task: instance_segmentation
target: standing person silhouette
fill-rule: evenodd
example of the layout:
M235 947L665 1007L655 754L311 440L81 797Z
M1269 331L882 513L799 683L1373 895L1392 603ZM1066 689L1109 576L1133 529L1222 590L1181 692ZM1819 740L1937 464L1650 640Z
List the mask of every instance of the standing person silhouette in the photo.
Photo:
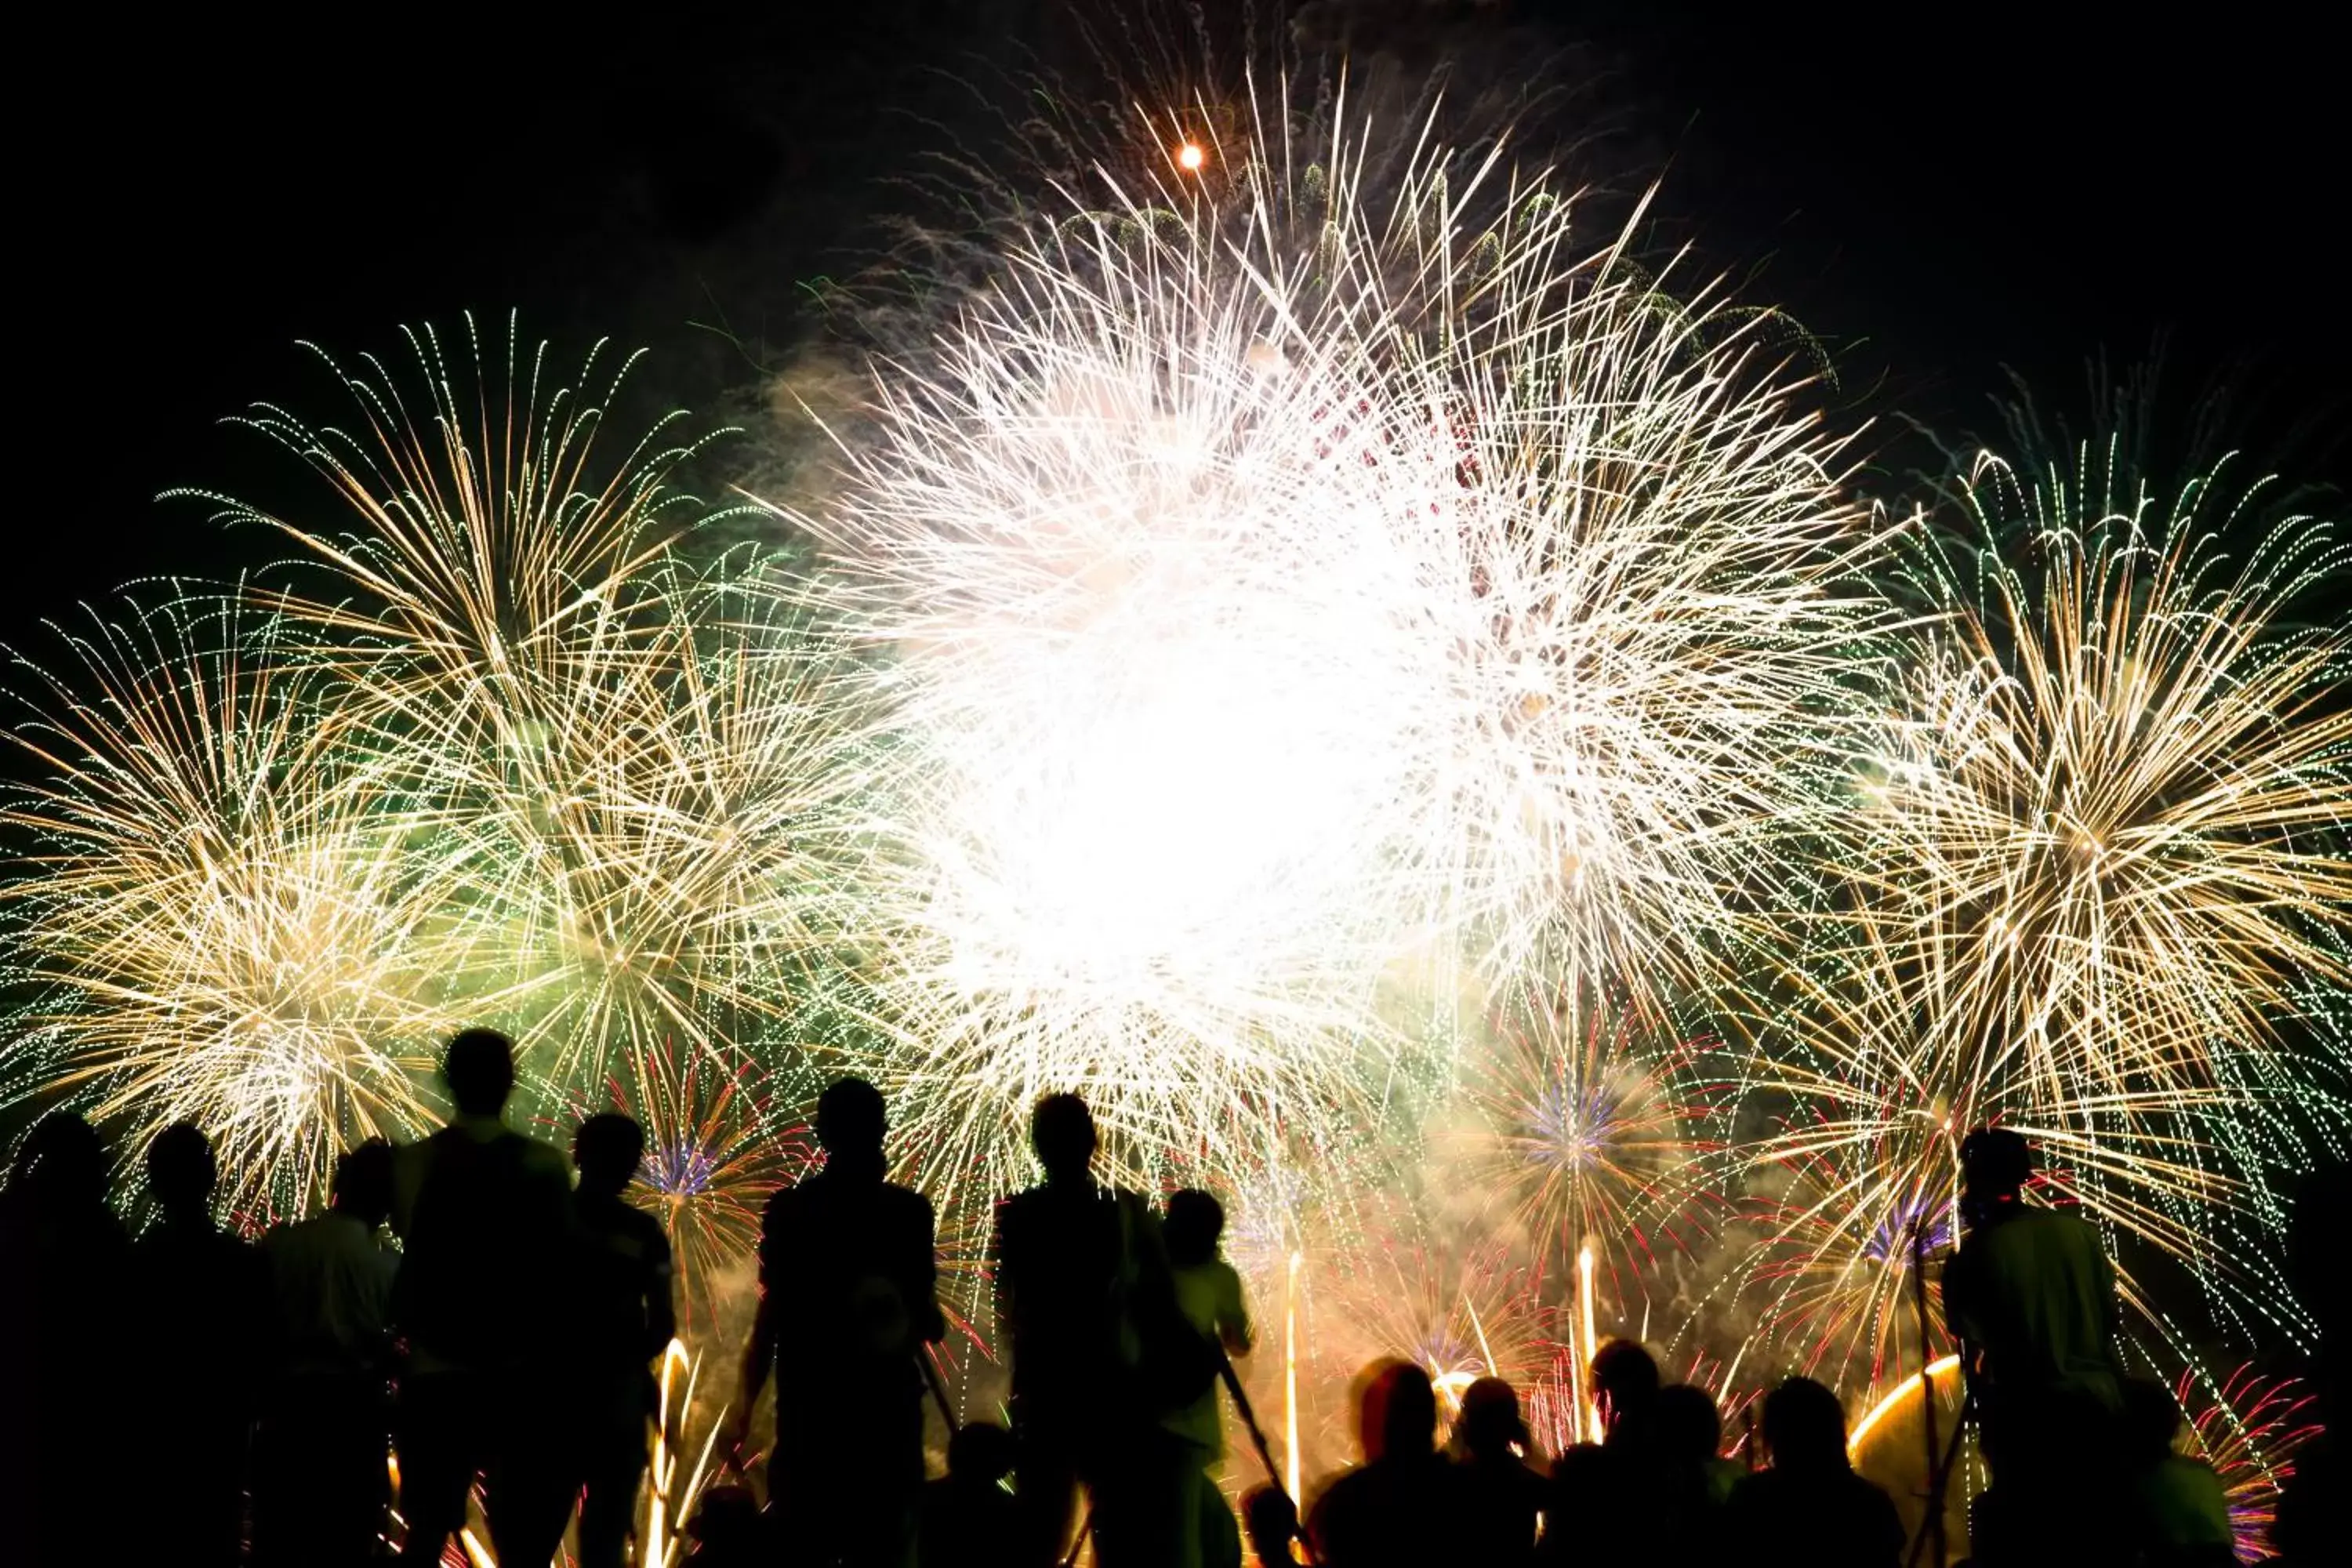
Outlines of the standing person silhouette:
M992 1250L999 1321L1010 1327L1017 1496L1024 1512L1024 1562L1034 1565L1059 1562L1069 1543L1079 1485L1089 1494L1097 1562L1109 1568L1133 1563L1192 1563L1197 1517L1187 1513L1183 1446L1160 1425L1170 1410L1197 1395L1197 1386L1162 1405L1145 1386L1146 1331L1184 1331L1157 1216L1139 1196L1097 1184L1090 1169L1099 1143L1091 1113L1078 1095L1063 1093L1042 1098L1032 1115L1032 1145L1045 1175L1043 1184L1001 1200Z
M377 1241L393 1203L393 1151L385 1142L371 1139L337 1159L327 1213L272 1229L259 1244L271 1312L256 1450L253 1556L256 1568L357 1568L374 1560L390 1493L387 1469L393 1294L400 1256Z
M1766 1396L1762 1422L1772 1465L1738 1481L1728 1506L1726 1529L1743 1563L1764 1568L1898 1568L1906 1537L1891 1498L1850 1468L1843 1410L1834 1393L1811 1379L1791 1376Z
M1475 1380L1464 1391L1454 1435L1457 1449L1463 1521L1455 1535L1455 1549L1462 1561L1500 1568L1525 1568L1531 1563L1548 1489L1545 1478L1529 1464L1535 1445L1522 1415L1517 1393L1507 1380L1489 1376Z
M12 1550L24 1550L33 1568L87 1563L112 1522L101 1517L112 1485L108 1470L91 1459L120 1441L121 1414L134 1401L129 1363L130 1247L107 1201L108 1154L99 1135L79 1113L54 1110L35 1125L18 1145L0 1202L0 1511Z
M1659 1450L1655 1426L1662 1383L1654 1358L1638 1342L1612 1339L1596 1351L1589 1366L1594 1402L1604 1431L1601 1444L1578 1443L1557 1456L1538 1560L1546 1563L1569 1563L1591 1556L1602 1561L1651 1556L1670 1491L1669 1470Z
M2026 1141L2009 1129L1979 1128L1963 1140L1961 1209L1968 1233L1943 1273L1946 1320L1962 1342L1965 1369L1993 1480L1981 1510L1992 1539L1972 1542L1989 1568L2009 1562L2067 1559L2100 1548L2103 1517L2120 1506L2117 1421L2121 1408L2121 1369L2116 1350L2116 1282L2095 1228L2077 1217L2021 1201L2034 1167Z
M400 1380L396 1423L401 1510L408 1528L401 1560L419 1567L438 1563L447 1539L463 1526L467 1495L478 1469L486 1475L488 1523L499 1562L534 1568L551 1560L570 1512L566 1457L545 1428L562 1381L564 1338L548 1331L561 1300L555 1291L579 1257L567 1166L557 1150L509 1130L502 1117L515 1078L511 1042L495 1031L470 1028L451 1040L442 1068L457 1112L445 1129L396 1152L394 1226L406 1245L395 1290L395 1317L409 1351Z
M1220 1203L1208 1192L1188 1189L1172 1194L1167 1201L1163 1230L1177 1302L1190 1329L1204 1341L1215 1342L1228 1358L1248 1355L1254 1338L1240 1276L1217 1250L1226 1218ZM1213 1474L1226 1455L1218 1384L1213 1381L1199 1395L1166 1417L1162 1425L1182 1443L1180 1462L1188 1496L1180 1503L1198 1521L1196 1539L1202 1568L1241 1568L1241 1530Z
M1436 1447L1437 1405L1433 1383L1424 1369L1401 1361L1381 1363L1364 1384L1359 1404L1359 1428L1366 1462L1333 1479L1309 1509L1307 1526L1317 1561L1332 1568L1419 1568L1419 1564L1469 1563L1466 1494L1456 1469Z
M623 1197L643 1159L645 1138L640 1123L621 1113L592 1115L576 1129L572 1149L579 1179L572 1201L583 1244L576 1323L579 1335L571 1436L577 1456L572 1478L583 1487L578 1538L581 1568L618 1568L625 1559L638 1489L648 1461L648 1418L658 1416L656 1386L651 1365L677 1334L669 1242L660 1222Z
M194 1568L237 1563L263 1301L257 1257L247 1244L216 1225L210 1209L219 1173L210 1142L194 1124L181 1121L157 1132L145 1152L144 1168L157 1217L132 1245L134 1340L141 1355L169 1370L171 1394L150 1405L150 1429L159 1458L147 1480L145 1505L127 1515L137 1561L184 1563Z
M916 1357L945 1333L935 1293L937 1264L933 1211L927 1198L887 1180L885 1104L879 1091L863 1079L843 1078L829 1085L818 1100L815 1132L826 1157L823 1170L771 1196L763 1218L760 1271L761 1296L742 1371L741 1396L732 1418L732 1445L740 1447L752 1406L772 1371L776 1376L776 1440L769 1472L779 1537L795 1564L901 1567L911 1562L923 1480L921 1378Z

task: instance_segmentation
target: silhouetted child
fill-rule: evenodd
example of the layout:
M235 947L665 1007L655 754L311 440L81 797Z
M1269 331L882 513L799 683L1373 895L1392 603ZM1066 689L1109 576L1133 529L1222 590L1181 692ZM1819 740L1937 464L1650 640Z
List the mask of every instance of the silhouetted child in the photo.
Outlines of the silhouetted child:
M1734 1490L1726 1522L1744 1563L1758 1568L1896 1568L1906 1537L1893 1502L1882 1489L1852 1471L1843 1408L1834 1393L1812 1380L1791 1376L1772 1391L1764 1403L1763 1429L1772 1466L1744 1478Z
M1011 1568L1020 1562L1020 1520L1016 1503L1004 1484L1013 1472L1013 1437L1007 1429L991 1422L973 1422L961 1426L950 1441L947 1475L925 1485L917 1561L920 1568Z
M1253 1558L1258 1568L1293 1568L1299 1560L1295 1547L1301 1537L1300 1523L1295 1503L1286 1491L1270 1483L1258 1485L1244 1494L1242 1503L1243 1526Z
M623 1197L642 1162L645 1134L637 1122L624 1114L605 1113L587 1118L575 1131L572 1157L580 1177L573 1199L583 1252L574 1317L580 1339L572 1379L569 1438L576 1445L577 1461L570 1479L583 1488L578 1536L582 1568L618 1568L625 1559L639 1485L648 1460L647 1419L659 1412L652 1363L664 1352L676 1332L670 1246L660 1222Z
M1724 1537L1724 1514L1733 1489L1747 1472L1741 1465L1721 1457L1722 1427L1720 1414L1710 1394L1690 1384L1675 1384L1659 1391L1654 1416L1663 1527L1658 1561L1670 1564L1709 1564L1730 1560L1738 1555Z
M1654 1418L1661 1381L1655 1361L1643 1346L1631 1341L1611 1340L1596 1351L1590 1366L1591 1384L1603 1429L1602 1444L1575 1444L1554 1462L1546 1510L1547 1526L1538 1556L1545 1563L1645 1559L1655 1553L1657 1521L1664 1515L1669 1491L1654 1441Z
M256 1568L359 1568L374 1560L390 1494L386 1461L390 1416L387 1385L392 1373L392 1299L400 1256L377 1240L392 1205L393 1151L383 1140L372 1140L342 1154L336 1163L328 1213L273 1228L259 1244L271 1304L270 1350L256 1443L253 1559Z
M1545 1479L1528 1461L1534 1447L1515 1390L1503 1379L1489 1377L1476 1380L1465 1391L1453 1436L1459 1454L1465 1523L1453 1542L1460 1562L1517 1567L1531 1561L1547 1490Z
M1328 1568L1406 1568L1463 1560L1455 1548L1465 1527L1465 1495L1454 1466L1435 1448L1437 1405L1429 1375L1416 1365L1395 1361L1381 1365L1365 1384L1360 1405L1360 1430L1367 1462L1333 1480L1309 1510L1307 1534L1318 1561Z
M144 1172L157 1216L133 1244L135 1347L170 1394L147 1405L152 1436L167 1458L150 1473L141 1506L122 1516L136 1542L131 1560L184 1563L194 1568L226 1568L239 1560L248 1427L253 1415L264 1301L258 1260L252 1247L217 1225L210 1209L219 1173L211 1145L200 1129L185 1121L164 1127L147 1146Z
M1701 1475L1707 1502L1718 1507L1727 1502L1734 1488L1746 1472L1738 1462L1722 1456L1723 1420L1714 1399L1705 1389L1688 1384L1675 1384L1661 1390L1656 1408L1657 1436L1662 1458L1669 1465L1690 1467Z
M1191 1331L1217 1344L1228 1357L1246 1356L1252 1346L1252 1330L1239 1275L1217 1252L1225 1217L1215 1196L1202 1191L1183 1189L1168 1198L1163 1229L1178 1304ZM1181 1440L1188 1494L1183 1505L1197 1518L1199 1568L1240 1568L1242 1545L1238 1526L1214 1476L1226 1453L1218 1384L1213 1382L1194 1399L1165 1418L1162 1425Z
M2223 1484L2210 1464L2179 1453L2174 1445L2182 1423L2180 1408L2167 1387L2149 1380L2130 1378L2124 1385L2127 1503L2131 1515L2131 1538L2138 1552L2140 1568L2231 1568L2236 1562L2234 1540Z

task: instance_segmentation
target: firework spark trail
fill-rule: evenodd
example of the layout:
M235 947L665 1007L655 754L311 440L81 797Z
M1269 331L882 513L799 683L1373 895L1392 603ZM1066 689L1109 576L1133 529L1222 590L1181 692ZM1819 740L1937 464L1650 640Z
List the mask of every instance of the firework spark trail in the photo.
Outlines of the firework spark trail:
M1293 148L1276 126L1221 153L1219 191L1170 174L1034 231L928 365L883 373L874 445L850 451L843 500L807 526L844 569L827 600L904 658L889 677L918 763L886 989L911 1028L903 1078L942 1131L996 1164L992 1128L1041 1089L1079 1087L1139 1142L1231 1127L1238 1162L1272 1123L1341 1113L1395 1062L1400 1031L1380 992L1506 973L1548 938L1585 984L1633 984L1686 969L1741 910L1809 811L1867 603L1842 586L1869 531L1834 489L1834 452L1764 358L1753 322L1709 301L1676 308L1612 255L1576 261L1565 205L1532 182L1423 146L1390 205L1363 204L1357 184L1372 128L1343 124L1325 149Z
M452 1024L435 962L434 908L447 869L415 850L377 810L376 781L366 763L346 763L321 747L311 722L320 683L284 668L276 628L227 605L191 600L70 638L81 668L69 678L23 666L48 692L11 735L50 775L10 799L4 819L33 846L6 882L12 970L38 991L12 1052L37 1047L57 1068L42 1089L85 1085L97 1115L127 1117L127 1149L174 1120L194 1119L215 1139L233 1208L259 1215L303 1210L349 1138L410 1134L429 1123L415 1078Z
M2216 1386L2193 1364L2177 1377L2172 1389L2187 1422L2179 1447L2213 1467L2223 1482L2240 1561L2259 1563L2273 1555L2269 1531L2275 1522L2278 1497L2294 1473L2295 1453L2323 1430L2316 1423L2316 1399L2298 1379L2266 1379L2242 1365ZM2198 1384L2204 1384L2210 1392L2200 1400Z

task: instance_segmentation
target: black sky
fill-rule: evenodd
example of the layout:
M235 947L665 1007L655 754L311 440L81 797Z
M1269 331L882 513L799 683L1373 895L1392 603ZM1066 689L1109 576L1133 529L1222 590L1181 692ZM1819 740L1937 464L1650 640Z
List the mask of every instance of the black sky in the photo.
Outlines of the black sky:
M215 420L260 397L327 415L335 394L291 345L310 337L344 353L395 347L399 323L520 307L528 330L577 344L604 332L656 351L651 381L700 403L752 380L751 360L709 328L780 343L803 280L825 270L832 243L957 98L932 72L1051 44L1053 0L866 0L608 17L583 7L521 26L488 6L444 16L407 8L343 9L293 25L187 9L154 21L100 6L51 10L49 43L19 62L39 89L14 100L17 563L0 595L0 640L28 642L28 622L142 575L225 573L269 552L260 540L224 539L199 507L153 504L168 484L249 489L284 478L283 461ZM2061 7L1878 7L1867 12L1528 0L1434 6L1456 29L1532 28L1604 67L1629 145L1666 157L1665 206L1713 264L1754 273L1746 296L1782 303L1839 348L1853 403L1946 421L1978 418L2011 364L2058 402L2077 396L2089 355L2134 360L2168 331L2175 386L2238 368L2259 433L2307 416L2322 437L2305 461L2343 479L2341 368L2352 355L2344 297L2345 95L2339 39L2314 32L2302 6L2245 3L2160 25L2145 7L2053 22ZM1376 44L1386 14L1432 10L1404 0L1364 8Z

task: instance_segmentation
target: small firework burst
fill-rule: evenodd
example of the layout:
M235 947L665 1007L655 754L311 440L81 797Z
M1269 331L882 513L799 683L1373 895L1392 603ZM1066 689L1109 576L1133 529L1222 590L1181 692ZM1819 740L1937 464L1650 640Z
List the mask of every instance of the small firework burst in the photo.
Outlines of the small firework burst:
M1597 1247L1606 1293L1616 1302L1636 1301L1654 1274L1657 1248L1685 1249L1704 1242L1725 1205L1706 1185L1717 1148L1709 1131L1714 1113L1700 1099L1693 1071L1709 1054L1706 1042L1657 1044L1658 1027L1595 1008L1582 1013L1531 984L1516 987L1481 1039L1465 1046L1460 1071L1473 1125L1454 1137L1464 1187L1507 1204L1538 1256L1563 1264L1589 1242Z
M608 1088L610 1107L631 1114L645 1131L646 1154L629 1199L661 1220L671 1242L692 1328L698 1316L714 1321L728 1272L756 1253L767 1198L812 1169L817 1154L795 1104L781 1100L770 1078L747 1060L726 1060L699 1048L677 1049L664 1042L619 1062Z
M2270 1535L2280 1493L2294 1472L2294 1457L2304 1445L2319 1435L2315 1395L2294 1378L2266 1378L2242 1365L2216 1387L2194 1367L2182 1371L2173 1391L2187 1417L2187 1428L2179 1440L2181 1450L2211 1465L2223 1483L2241 1562L2263 1562L2273 1555Z

